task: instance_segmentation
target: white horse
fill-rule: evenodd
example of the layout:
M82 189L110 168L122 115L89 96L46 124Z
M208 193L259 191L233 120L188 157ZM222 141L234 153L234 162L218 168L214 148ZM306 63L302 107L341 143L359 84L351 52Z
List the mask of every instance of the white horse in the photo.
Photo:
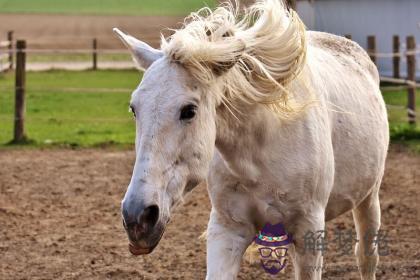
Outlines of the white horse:
M228 6L220 7L213 12L205 9L189 17L182 29L177 30L167 41L163 38L161 49L156 49L116 29L116 33L129 48L137 64L146 71L142 82L132 95L131 106L136 122L136 159L132 178L122 203L123 220L130 242L130 251L136 255L150 253L160 240L173 208L198 184L207 178L212 207L207 232L207 279L236 279L243 254L252 241L257 231L266 223L283 223L294 238L293 262L297 279L321 279L322 253L305 253L303 239L305 233L323 230L326 222L352 209L359 242L356 247L356 255L362 279L374 279L378 255L372 239L364 238L369 230L376 232L380 226L380 208L378 194L383 174L389 139L386 109L380 92L378 72L366 53L356 43L341 37L319 32L307 32L296 13L288 9L279 0L261 0L241 15Z

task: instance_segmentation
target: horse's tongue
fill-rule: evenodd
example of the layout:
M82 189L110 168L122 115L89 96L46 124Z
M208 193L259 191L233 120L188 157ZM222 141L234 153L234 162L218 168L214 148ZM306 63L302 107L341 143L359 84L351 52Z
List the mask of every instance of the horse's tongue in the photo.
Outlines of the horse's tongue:
M136 256L139 255L149 254L152 250L147 248L142 248L134 245L130 243L129 245L129 249L130 253Z

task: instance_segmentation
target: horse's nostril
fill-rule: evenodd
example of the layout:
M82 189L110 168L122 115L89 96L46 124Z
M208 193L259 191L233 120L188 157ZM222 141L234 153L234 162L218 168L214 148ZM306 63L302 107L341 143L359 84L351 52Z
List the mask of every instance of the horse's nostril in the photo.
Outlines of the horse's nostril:
M156 205L152 205L145 208L142 207L143 203L129 204L124 204L122 212L122 221L124 228L127 232L132 240L138 240L143 237L152 232L159 219L159 207Z
M143 212L139 218L139 224L143 224L147 225L147 227L153 228L156 224L158 220L159 216L159 207L156 205L152 205L146 208L145 208Z

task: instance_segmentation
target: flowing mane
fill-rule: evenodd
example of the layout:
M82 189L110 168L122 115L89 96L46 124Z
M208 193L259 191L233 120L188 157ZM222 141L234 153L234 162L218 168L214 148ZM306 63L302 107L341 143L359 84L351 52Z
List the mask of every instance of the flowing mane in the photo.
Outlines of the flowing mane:
M208 8L204 8L186 18L183 28L177 30L168 40L162 39L162 49L167 56L181 64L203 85L210 85L217 76L223 80L220 84L223 88L215 93L221 102L231 105L233 100L239 100L249 103L258 103L265 104L281 116L287 117L297 109L292 95L287 88L287 84L299 74L305 64L306 50L305 27L299 17L293 10L289 10L281 0L261 0L241 13L231 5L226 4L213 11Z

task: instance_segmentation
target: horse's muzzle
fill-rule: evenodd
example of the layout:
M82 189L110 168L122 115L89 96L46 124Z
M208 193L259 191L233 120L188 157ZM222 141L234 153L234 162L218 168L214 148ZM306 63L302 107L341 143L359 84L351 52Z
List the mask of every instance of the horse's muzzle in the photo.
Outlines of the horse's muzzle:
M163 223L159 222L159 207L155 205L144 207L140 204L126 203L124 202L122 206L123 225L127 233L130 242L129 245L129 251L134 255L148 254L152 252L162 237L165 227Z

